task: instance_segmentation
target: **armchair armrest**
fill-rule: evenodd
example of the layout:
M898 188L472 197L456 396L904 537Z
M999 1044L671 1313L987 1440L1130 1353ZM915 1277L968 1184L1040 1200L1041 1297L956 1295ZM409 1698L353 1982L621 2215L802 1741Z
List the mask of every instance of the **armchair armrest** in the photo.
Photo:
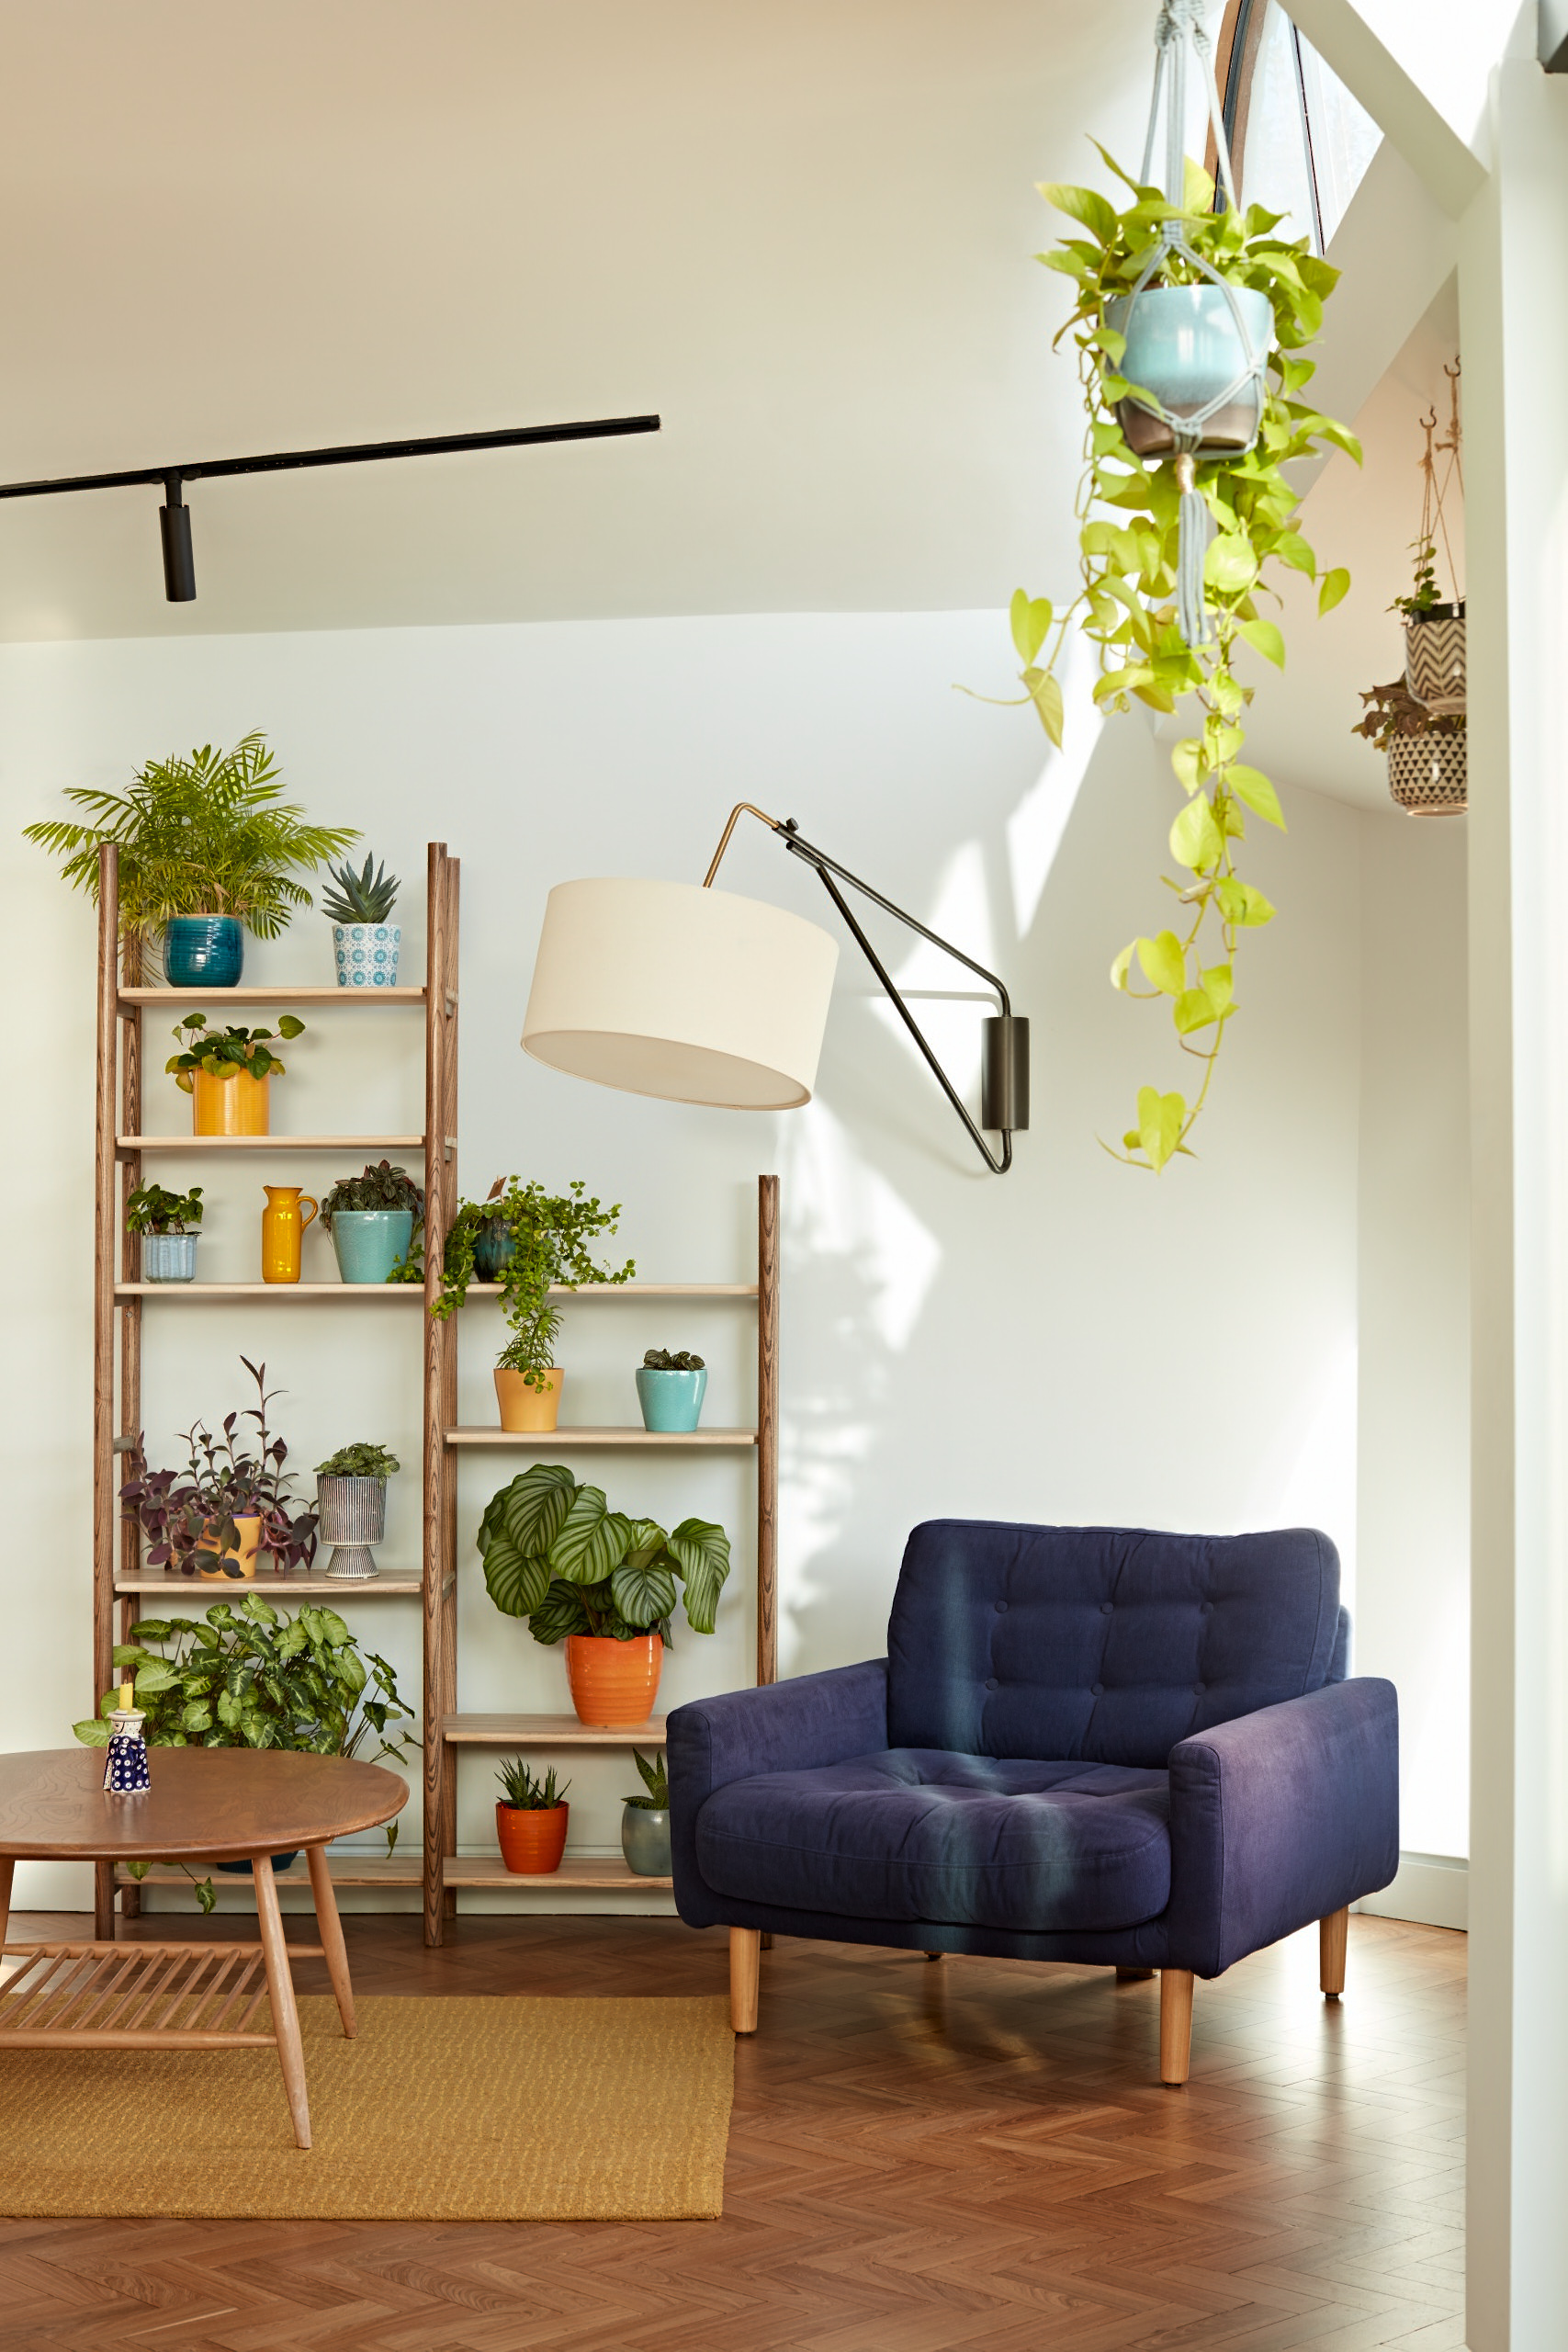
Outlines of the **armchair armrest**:
M666 1735L675 1894L681 1916L692 1925L710 1924L709 1909L696 1859L695 1826L700 1809L713 1791L740 1778L821 1767L886 1748L886 1660L881 1659L690 1702L669 1715Z
M1385 1679L1363 1678L1342 1682L1213 1727L1178 1744L1169 1755L1172 1881L1168 1917L1171 1963L1210 1978L1247 1954L1390 1883L1398 1868L1398 1755L1396 1692Z

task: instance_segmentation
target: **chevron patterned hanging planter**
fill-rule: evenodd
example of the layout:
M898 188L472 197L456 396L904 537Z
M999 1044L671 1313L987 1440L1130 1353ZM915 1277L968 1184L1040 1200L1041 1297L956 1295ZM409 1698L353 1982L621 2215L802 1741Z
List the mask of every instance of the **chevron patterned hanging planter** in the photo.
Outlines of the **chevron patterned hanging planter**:
M1463 600L1455 605L1435 605L1426 611L1410 615L1405 625L1406 664L1405 673L1409 692L1434 716L1457 716L1466 710L1466 624Z

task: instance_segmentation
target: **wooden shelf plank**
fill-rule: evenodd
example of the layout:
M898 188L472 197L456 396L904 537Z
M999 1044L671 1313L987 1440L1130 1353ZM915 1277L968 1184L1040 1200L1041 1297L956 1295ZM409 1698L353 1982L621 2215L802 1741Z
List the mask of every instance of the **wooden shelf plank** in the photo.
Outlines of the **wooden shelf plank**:
M757 1299L758 1291L756 1283L665 1283L636 1281L622 1284L550 1285L549 1296L566 1301L668 1298L697 1300ZM499 1298L502 1286L496 1283L472 1282L468 1287L468 1297Z
M247 1579L183 1576L153 1568L130 1577L116 1575L116 1595L157 1594L208 1600L257 1592L265 1600L288 1602L301 1597L347 1598L423 1594L423 1578L417 1571L384 1571L373 1578L333 1578L321 1572L269 1574Z
M445 1442L452 1447L506 1447L528 1450L580 1450L585 1448L642 1449L647 1448L701 1449L754 1448L758 1441L755 1429L702 1429L690 1432L656 1432L638 1427L562 1427L544 1432L514 1432L484 1426L449 1428L444 1432Z
M423 1858L417 1847L388 1858L346 1854L329 1849L329 1870L334 1887L420 1887L423 1877ZM124 1866L117 1866L115 1876L119 1884L189 1887L186 1873L175 1864L152 1862L140 1882L132 1881ZM250 1891L254 1883L249 1874L226 1872L193 1858L191 1867L198 1878L210 1872L215 1888L230 1887ZM273 1872L279 1887L310 1887L308 1866L302 1854L287 1871Z
M353 1283L341 1281L289 1283L183 1283L164 1282L118 1282L115 1286L116 1299L157 1297L214 1302L228 1300L338 1300L390 1299L423 1303L423 1286L418 1283Z
M120 987L118 999L122 1006L193 1006L205 1011L209 1003L220 1009L225 1004L243 1003L248 1005L307 1003L404 1005L423 1008L426 994L423 985L378 989L344 988L334 985L323 987L285 985L273 988L248 986L220 988Z
M426 1139L423 1134L356 1136L276 1135L264 1136L120 1135L115 1140L118 1154L161 1152L276 1153L328 1149L354 1154L395 1149L423 1150Z
M598 1858L565 1856L557 1871L544 1875L508 1872L500 1855L444 1857L443 1882L446 1887L513 1888L525 1893L547 1893L558 1888L672 1891L672 1878L634 1876L624 1860L610 1857Z
M584 1724L573 1714L451 1713L443 1718L442 1734L447 1744L480 1747L646 1747L664 1744L667 1718L657 1714L637 1726L600 1727Z

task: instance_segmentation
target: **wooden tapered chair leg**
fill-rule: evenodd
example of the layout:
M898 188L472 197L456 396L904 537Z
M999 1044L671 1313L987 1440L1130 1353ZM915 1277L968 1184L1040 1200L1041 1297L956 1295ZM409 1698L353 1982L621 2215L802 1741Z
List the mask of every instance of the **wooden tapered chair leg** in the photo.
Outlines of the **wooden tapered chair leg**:
M729 1973L732 2030L739 2034L750 2034L757 2030L759 2010L761 1932L732 1927L729 1930Z
M1183 2087L1189 2080L1194 1977L1191 1971L1168 1968L1160 1970L1160 2080L1166 2087Z
M1344 1990L1347 1957L1348 1908L1345 1906L1320 1920L1320 1987L1327 2000L1337 2003Z

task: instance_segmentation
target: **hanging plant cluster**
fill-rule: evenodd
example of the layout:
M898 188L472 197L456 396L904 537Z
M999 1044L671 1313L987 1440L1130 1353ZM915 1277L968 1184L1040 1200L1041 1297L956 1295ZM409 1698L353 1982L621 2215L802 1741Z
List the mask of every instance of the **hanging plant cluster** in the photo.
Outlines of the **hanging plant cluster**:
M1208 40L1194 0L1165 0L1159 24L1154 103L1141 175L1134 180L1101 146L1100 153L1132 198L1121 209L1095 189L1050 184L1040 191L1082 231L1037 258L1072 281L1077 295L1070 321L1089 419L1078 502L1081 589L1064 609L1019 590L1010 622L1025 691L1053 743L1063 741L1063 697L1057 672L1068 631L1077 628L1098 650L1097 705L1124 712L1133 697L1161 713L1195 695L1201 716L1171 756L1186 800L1170 829L1172 921L1127 944L1111 967L1117 989L1167 1002L1180 1048L1203 1066L1194 1096L1145 1084L1116 1158L1157 1172L1189 1147L1236 1001L1234 967L1243 934L1271 921L1275 908L1238 870L1248 816L1284 827L1274 784L1242 757L1251 687L1235 671L1241 646L1283 668L1283 632L1260 608L1272 566L1296 571L1316 583L1320 613L1339 603L1350 582L1345 569L1323 569L1299 528L1299 499L1284 469L1329 445L1360 461L1355 436L1302 397L1314 367L1305 356L1339 274L1312 252L1309 241L1279 237L1280 215L1236 204ZM1188 54L1206 79L1223 206L1211 175L1182 154ZM1154 142L1164 121L1167 189L1151 180Z
M1411 594L1396 598L1390 608L1404 615L1406 657L1404 677L1363 692L1364 715L1352 730L1369 740L1387 756L1391 796L1410 815L1460 815L1467 810L1467 694L1465 605L1459 580L1444 501L1462 494L1461 430L1459 409L1460 362L1444 368L1450 396L1448 431L1439 436L1436 410L1421 420L1425 444L1420 464L1424 490L1420 532L1413 546L1415 578ZM1451 592L1449 601L1439 601L1438 571L1439 544Z

